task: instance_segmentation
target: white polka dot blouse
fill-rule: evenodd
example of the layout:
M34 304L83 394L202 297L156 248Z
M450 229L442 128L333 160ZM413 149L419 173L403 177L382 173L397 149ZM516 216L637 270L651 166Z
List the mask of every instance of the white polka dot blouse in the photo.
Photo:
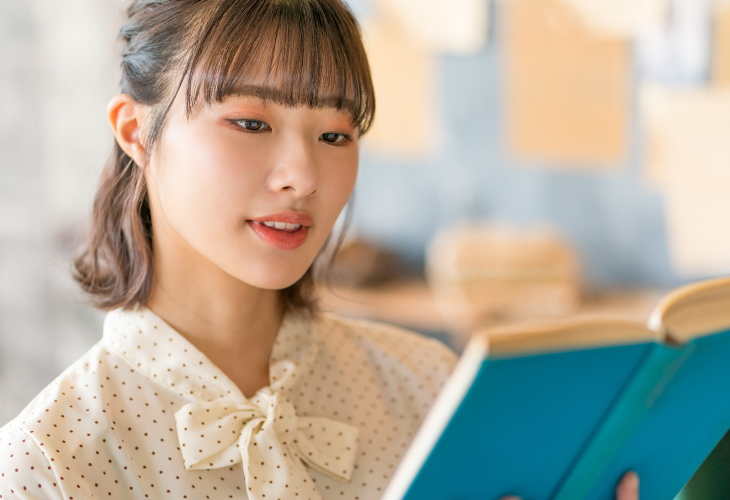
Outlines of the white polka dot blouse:
M102 340L40 393L16 419L0 429L0 499L80 499L99 498L303 500L354 499L378 499L455 363L457 357L440 343L391 326L321 314L308 318L287 314L278 332L270 359L270 384L250 399L196 348L152 312L142 306L130 311L112 311L106 317Z

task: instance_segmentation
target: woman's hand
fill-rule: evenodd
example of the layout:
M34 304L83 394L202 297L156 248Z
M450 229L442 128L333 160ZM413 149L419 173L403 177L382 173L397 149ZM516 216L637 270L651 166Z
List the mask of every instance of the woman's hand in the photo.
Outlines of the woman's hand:
M616 500L639 500L639 480L638 475L632 471L624 474L616 489ZM520 500L519 497L513 496L508 496L500 499L501 500Z

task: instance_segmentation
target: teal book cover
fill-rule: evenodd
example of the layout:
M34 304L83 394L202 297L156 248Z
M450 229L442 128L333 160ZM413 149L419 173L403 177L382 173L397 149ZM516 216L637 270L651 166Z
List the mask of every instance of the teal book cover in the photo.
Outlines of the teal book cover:
M570 321L495 330L474 337L385 492L384 500L449 499L499 500L504 495L518 495L524 500L613 500L616 483L628 469L640 474L642 500L674 499L730 427L730 279L695 284L671 294L657 308L648 326L618 321Z

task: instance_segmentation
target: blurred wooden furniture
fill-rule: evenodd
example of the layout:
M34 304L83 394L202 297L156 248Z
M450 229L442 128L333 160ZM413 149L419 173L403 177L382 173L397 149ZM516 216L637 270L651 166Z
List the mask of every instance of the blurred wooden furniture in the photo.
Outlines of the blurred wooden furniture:
M579 257L574 247L550 227L520 227L509 224L486 220L458 223L442 228L433 237L426 251L425 272L427 282L434 293L438 310L448 323L463 331L470 331L485 324L491 324L497 317L507 322L525 318L540 319L565 317L578 311L582 295L582 283Z
M449 334L452 347L459 349L464 345L470 332L460 331L458 327L445 319L437 310L432 292L425 281L403 281L372 288L354 289L335 288L330 290L325 287L319 288L322 309L349 317L368 319L396 324L419 332ZM590 318L610 318L646 321L657 302L667 290L651 289L608 289L595 293L590 293L584 298L578 311L569 317ZM485 326L520 322L514 318L509 320L493 320L480 326Z

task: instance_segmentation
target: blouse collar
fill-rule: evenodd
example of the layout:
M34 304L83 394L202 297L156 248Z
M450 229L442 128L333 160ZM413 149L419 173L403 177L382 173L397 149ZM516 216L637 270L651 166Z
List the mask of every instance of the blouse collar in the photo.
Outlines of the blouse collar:
M118 309L108 313L104 323L104 339L116 352L127 360L139 371L153 381L187 398L199 401L222 401L247 402L246 398L235 384L199 350L152 311L142 305L128 311ZM313 320L286 313L274 342L269 364L270 380L270 391L283 392L285 396L295 387L302 375L307 372L315 355Z

